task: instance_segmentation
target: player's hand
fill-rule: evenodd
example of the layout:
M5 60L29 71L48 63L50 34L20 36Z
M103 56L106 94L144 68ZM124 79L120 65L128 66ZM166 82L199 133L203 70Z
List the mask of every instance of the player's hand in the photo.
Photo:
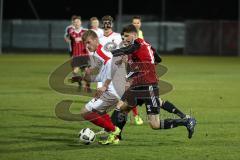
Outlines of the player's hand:
M107 88L106 86L101 86L103 87L97 88L97 90L95 94L95 99L96 99L100 98L103 93L104 92L108 89Z
M128 56L126 55L122 55L120 60L116 61L115 64L117 65L121 65L123 63L127 63L128 60Z
M121 65L122 64L122 60L119 60L114 63L117 65Z

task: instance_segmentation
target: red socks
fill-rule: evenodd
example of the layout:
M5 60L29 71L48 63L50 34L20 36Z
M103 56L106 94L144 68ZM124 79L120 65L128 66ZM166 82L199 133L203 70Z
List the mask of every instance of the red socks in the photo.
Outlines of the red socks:
M115 131L115 127L112 122L110 116L108 114L100 115L98 113L94 112L92 112L88 113L88 114L84 116L84 120L85 119L100 127L104 128L105 130L109 132L109 131L113 131L111 132Z
M132 109L133 115L134 117L138 115L138 111L137 106L134 106Z

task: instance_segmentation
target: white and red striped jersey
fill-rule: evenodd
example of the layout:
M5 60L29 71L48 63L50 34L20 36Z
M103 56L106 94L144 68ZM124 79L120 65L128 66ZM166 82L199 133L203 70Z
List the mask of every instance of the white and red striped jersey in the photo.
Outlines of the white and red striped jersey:
M108 51L104 49L104 47L100 44L99 44L96 51L93 53L93 57L94 56L101 61L104 65L113 57L111 52Z
M96 82L98 82L98 87L101 87L102 85L107 79L112 80L118 68L117 68L118 66L113 63L112 60L112 53L108 51L107 52L101 44L100 43L97 49L93 54L92 56L93 56L97 59L103 63L103 64L100 69L98 74L95 79ZM115 89L112 82L111 82L108 87L108 91L113 94L120 98Z
M119 33L113 32L111 34L107 36L103 35L99 40L99 42L103 47L104 50L108 51L107 54L111 54L108 56L112 57L112 53L110 51L117 49L120 47L122 40L121 35ZM98 82L97 85L97 87L101 87L103 85L102 82ZM112 89L116 92L114 88ZM113 88L113 85L112 86Z

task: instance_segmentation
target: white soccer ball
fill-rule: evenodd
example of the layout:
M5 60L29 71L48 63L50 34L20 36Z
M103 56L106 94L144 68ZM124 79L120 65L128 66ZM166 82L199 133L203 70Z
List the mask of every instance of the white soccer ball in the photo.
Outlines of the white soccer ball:
M86 128L82 129L79 133L79 140L85 144L89 144L94 142L96 138L96 136L94 132L95 131L93 131L89 128Z

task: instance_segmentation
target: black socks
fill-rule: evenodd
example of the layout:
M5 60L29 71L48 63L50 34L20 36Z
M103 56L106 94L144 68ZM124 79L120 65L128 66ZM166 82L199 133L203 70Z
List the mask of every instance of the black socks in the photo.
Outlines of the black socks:
M121 132L122 132L123 129L127 121L127 116L128 114L124 112L122 112L118 109L115 109L112 114L111 119L114 125L121 129ZM121 134L120 132L120 136Z
M160 129L169 129L174 128L180 126L186 126L187 124L187 119L164 119L166 120L161 120L160 123Z
M169 102L170 101L166 101L164 102L163 103L161 107L162 108L167 111L171 113L173 113L177 115L181 118L185 118L187 116L179 110L179 109L174 106L175 105Z

